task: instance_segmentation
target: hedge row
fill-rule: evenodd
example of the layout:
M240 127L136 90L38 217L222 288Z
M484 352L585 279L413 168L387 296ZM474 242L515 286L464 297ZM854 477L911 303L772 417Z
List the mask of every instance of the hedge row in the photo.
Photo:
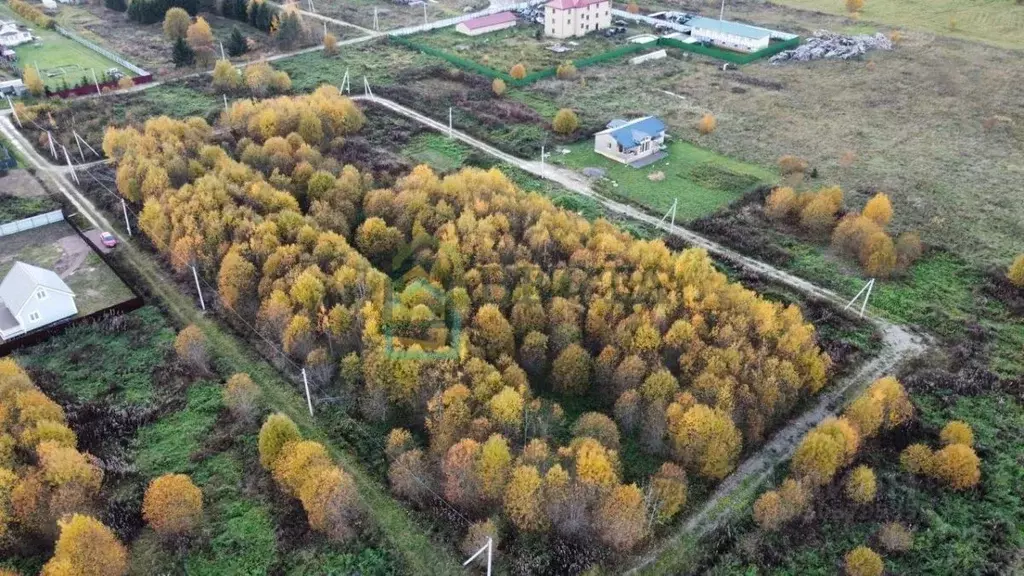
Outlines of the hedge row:
M459 57L439 49L420 44L401 36L390 36L390 41L428 55L443 59L461 69L479 74L492 79L500 78L508 85L516 87L526 86L540 80L555 77L557 69L553 67L528 74L521 79L514 79L508 73L499 71L474 61ZM786 41L774 43L762 50L748 54L744 54L696 44L688 44L674 39L660 38L653 44L657 46L680 49L737 64L745 64L774 55L782 51L796 47L800 42L800 38L796 37ZM631 43L593 56L572 61L577 69L612 60L650 48L651 44L635 44Z
M40 10L34 6L21 0L8 0L9 5L14 12L38 26L48 29L53 29L55 25L55 21Z

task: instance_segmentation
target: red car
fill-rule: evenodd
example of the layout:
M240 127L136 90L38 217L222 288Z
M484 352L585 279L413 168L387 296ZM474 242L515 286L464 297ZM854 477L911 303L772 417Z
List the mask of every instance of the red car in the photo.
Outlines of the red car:
M117 245L118 241L114 235L109 232L101 232L100 239L103 245L109 248L113 248Z

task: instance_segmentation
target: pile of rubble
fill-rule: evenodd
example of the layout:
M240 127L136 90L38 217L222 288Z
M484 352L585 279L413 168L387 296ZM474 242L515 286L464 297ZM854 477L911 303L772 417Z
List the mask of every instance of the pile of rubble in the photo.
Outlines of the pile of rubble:
M770 63L775 64L787 61L798 61L802 62L821 59L840 59L845 60L858 57L870 50L891 50L893 45L890 39L883 34L848 36L833 33L826 30L818 30L805 42L794 49L781 52L770 59Z

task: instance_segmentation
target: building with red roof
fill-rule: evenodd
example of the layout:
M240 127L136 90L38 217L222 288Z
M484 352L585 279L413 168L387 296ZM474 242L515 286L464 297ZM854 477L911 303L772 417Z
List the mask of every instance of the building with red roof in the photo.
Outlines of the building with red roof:
M611 26L610 0L552 0L545 5L545 19L544 23L546 35L555 38L565 38L583 36L590 32L607 28Z
M513 13L506 11L475 18L459 23L455 29L462 34L473 36L479 35L516 26L517 18Z

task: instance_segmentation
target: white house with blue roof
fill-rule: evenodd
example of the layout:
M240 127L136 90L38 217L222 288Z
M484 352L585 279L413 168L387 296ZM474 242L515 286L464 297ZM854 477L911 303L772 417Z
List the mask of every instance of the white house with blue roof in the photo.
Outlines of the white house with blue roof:
M606 129L595 134L595 152L616 161L636 167L645 166L667 155L663 150L666 133L666 126L658 117L648 116L628 121L619 119L610 121Z
M708 41L717 46L737 51L748 52L754 52L768 47L772 31L767 29L736 22L700 17L696 17L686 22L686 26L691 28L691 37L704 41Z

